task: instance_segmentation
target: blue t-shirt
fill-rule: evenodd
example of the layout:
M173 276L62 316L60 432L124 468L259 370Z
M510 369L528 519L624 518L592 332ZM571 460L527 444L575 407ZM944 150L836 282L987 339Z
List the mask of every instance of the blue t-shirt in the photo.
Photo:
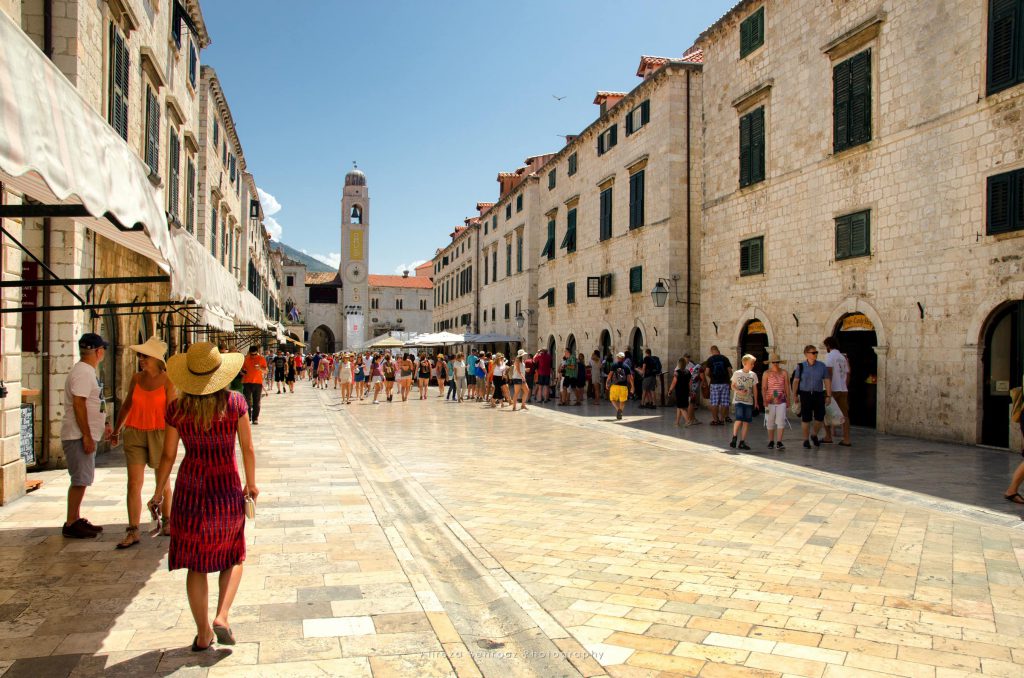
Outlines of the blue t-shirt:
M817 361L811 366L805 361L798 366L796 375L799 380L798 390L801 392L824 392L824 379L828 378L828 367L822 361Z
M467 374L474 376L477 376L476 371L476 366L478 361L478 357L472 354L468 356L466 361L467 367Z

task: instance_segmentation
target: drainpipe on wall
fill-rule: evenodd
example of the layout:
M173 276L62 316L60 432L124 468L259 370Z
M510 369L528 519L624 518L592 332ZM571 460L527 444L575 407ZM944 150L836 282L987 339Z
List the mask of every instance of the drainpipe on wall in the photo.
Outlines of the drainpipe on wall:
M691 116L690 83L690 72L687 68L686 73L686 175L687 196L686 203L687 208L686 221L686 257L687 267L686 276L687 298L686 306L687 320L687 336L691 336L692 324L692 310L691 271L692 267L691 256L692 187L690 183L691 179L691 151L690 144L691 136L690 132Z

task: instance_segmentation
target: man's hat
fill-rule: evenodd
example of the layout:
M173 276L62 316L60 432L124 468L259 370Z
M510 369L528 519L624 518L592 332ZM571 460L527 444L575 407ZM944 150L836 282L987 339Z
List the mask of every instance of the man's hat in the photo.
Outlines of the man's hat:
M84 333L80 338L78 343L79 349L86 350L95 350L101 348L108 348L109 344L100 335L93 333Z

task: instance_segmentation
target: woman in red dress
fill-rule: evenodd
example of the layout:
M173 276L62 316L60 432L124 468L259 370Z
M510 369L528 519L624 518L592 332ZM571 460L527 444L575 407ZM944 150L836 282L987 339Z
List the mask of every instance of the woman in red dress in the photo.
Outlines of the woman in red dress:
M158 472L156 492L149 503L151 508L159 506L177 455L179 438L184 444L186 453L178 471L174 487L169 556L169 570L187 568L186 587L189 604L198 630L191 650L202 651L211 647L215 639L223 645L233 645L235 641L228 622L229 611L240 583L245 555L245 495L255 500L259 493L255 483L255 457L245 397L226 388L242 367L243 355L236 353L221 354L212 343L202 342L191 345L186 354L173 355L167 362L167 374L182 395L167 406L165 444ZM208 591L207 574L219 571L219 590L217 612L211 628L208 613ZM235 439L241 447L245 478L243 490L236 463Z

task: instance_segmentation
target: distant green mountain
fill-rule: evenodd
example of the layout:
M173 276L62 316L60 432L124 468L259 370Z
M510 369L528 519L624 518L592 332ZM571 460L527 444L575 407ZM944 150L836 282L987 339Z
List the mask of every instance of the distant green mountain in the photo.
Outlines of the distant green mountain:
M287 258L300 262L305 265L308 271L313 272L333 272L337 270L319 260L292 247L282 242L272 241L270 244L271 248L281 251Z

